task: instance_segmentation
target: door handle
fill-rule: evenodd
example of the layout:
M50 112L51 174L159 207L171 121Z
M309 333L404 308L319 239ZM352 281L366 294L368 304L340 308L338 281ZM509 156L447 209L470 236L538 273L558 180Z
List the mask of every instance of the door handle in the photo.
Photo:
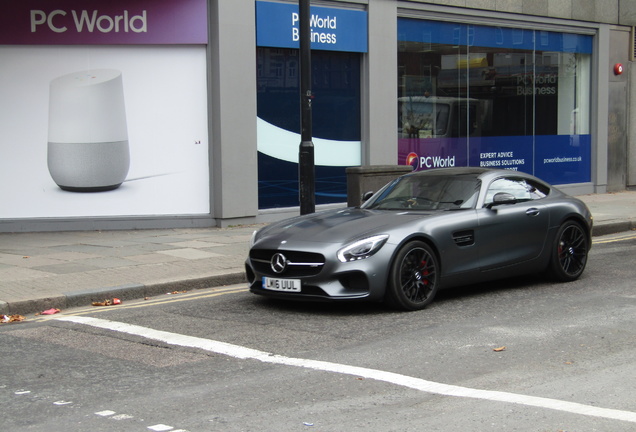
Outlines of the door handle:
M526 215L534 217L534 216L538 216L540 213L539 209L535 208L531 208L526 210Z

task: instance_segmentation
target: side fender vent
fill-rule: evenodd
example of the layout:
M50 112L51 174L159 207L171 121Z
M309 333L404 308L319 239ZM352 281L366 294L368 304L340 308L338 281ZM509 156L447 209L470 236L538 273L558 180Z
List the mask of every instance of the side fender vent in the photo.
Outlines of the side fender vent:
M470 246L474 244L474 230L465 230L463 231L459 231L452 234L454 242L459 246Z

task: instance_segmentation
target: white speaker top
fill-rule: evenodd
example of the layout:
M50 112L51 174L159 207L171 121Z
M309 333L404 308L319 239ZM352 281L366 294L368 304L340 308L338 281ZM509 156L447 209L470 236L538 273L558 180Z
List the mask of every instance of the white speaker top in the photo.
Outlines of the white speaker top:
M49 142L66 143L97 143L125 141L128 137L122 76L120 71L113 69L97 69L76 72L61 76L51 81L50 86L49 113Z
M109 81L118 79L121 75L120 71L113 69L100 69L98 70L90 70L71 73L59 77L52 81L52 85L63 87L81 87L93 85L98 85Z

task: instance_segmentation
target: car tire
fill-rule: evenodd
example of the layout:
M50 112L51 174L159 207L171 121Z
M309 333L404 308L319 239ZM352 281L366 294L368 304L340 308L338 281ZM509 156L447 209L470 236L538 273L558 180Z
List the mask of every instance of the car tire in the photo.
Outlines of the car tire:
M438 289L439 281L439 265L436 255L431 247L422 241L413 241L404 245L397 253L391 265L386 297L387 304L398 309L412 311L422 309L432 302Z
M573 281L579 278L586 266L589 247L589 240L586 232L579 223L572 221L567 221L559 228L552 247L552 254L549 269L549 273L555 280L565 282Z

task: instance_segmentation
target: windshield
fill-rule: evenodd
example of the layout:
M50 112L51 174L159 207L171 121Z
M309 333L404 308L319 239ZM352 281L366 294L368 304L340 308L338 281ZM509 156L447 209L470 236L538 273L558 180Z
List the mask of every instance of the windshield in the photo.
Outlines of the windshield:
M422 210L454 210L474 208L480 187L480 181L473 175L408 175L398 179L380 191L360 207L367 209L403 210L405 209Z

